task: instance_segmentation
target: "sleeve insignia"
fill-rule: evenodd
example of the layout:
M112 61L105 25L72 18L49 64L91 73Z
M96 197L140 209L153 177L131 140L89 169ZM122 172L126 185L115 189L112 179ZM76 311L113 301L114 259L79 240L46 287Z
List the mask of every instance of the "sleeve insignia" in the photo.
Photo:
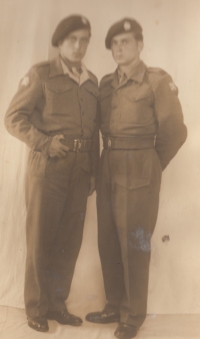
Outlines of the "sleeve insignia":
M124 29L125 31L129 31L131 29L131 25L129 21L125 21L124 24Z
M22 79L21 84L21 85L26 86L28 86L29 82L29 78L30 77L26 76Z
M170 81L169 86L171 90L172 91L176 91L177 89L176 85L172 82L171 83Z

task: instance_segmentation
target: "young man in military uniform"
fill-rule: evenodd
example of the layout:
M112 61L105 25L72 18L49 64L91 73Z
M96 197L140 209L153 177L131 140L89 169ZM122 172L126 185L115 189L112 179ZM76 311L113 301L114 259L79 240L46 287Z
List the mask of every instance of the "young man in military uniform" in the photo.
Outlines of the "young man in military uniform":
M143 43L142 26L131 18L125 18L112 26L109 30L105 41L107 49L111 49L113 57L118 65L116 73L105 76L100 82L100 123L103 140L104 149L101 156L99 180L97 191L97 206L98 210L99 248L104 280L107 304L103 311L91 313L86 316L87 321L101 323L120 322L115 332L117 338L126 339L135 337L146 316L150 252L150 241L155 227L158 210L161 174L184 142L187 134L186 128L183 122L183 117L180 103L177 96L178 91L170 76L163 70L155 68L148 68L140 59Z
M20 83L19 88L10 105L6 114L5 121L6 127L11 134L27 144L31 149L28 162L28 169L26 185L27 217L27 254L25 284L25 304L29 327L39 331L48 331L48 319L53 319L62 324L67 324L77 326L81 325L82 319L71 314L67 310L65 302L69 294L72 279L76 262L81 245L87 198L94 191L98 157L98 130L96 124L98 85L96 77L84 67L81 61L85 54L90 40L91 29L89 21L84 17L77 15L73 15L60 22L52 37L52 44L59 49L58 57L50 61L33 66Z

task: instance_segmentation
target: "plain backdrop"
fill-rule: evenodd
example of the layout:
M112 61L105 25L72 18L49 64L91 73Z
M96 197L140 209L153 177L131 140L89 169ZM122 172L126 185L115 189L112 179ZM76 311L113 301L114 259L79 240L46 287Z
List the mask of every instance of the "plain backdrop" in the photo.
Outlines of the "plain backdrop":
M170 74L178 87L186 124L188 128L188 139L175 158L171 162L163 174L158 221L152 241L152 252L150 272L148 314L183 314L200 313L200 94L200 0L55 0L0 0L0 305L12 306L23 308L23 289L26 248L25 243L25 218L26 214L24 194L24 179L28 150L26 146L8 134L4 127L3 119L10 100L16 91L19 81L33 64L55 56L57 52L50 44L52 34L59 21L70 14L79 13L84 15L90 20L92 28L91 41L84 61L86 65L100 80L102 76L115 70L116 66L109 51L105 49L104 41L107 31L112 23L125 16L133 17L142 24L144 35L144 49L141 57L148 66L162 68ZM81 315L103 307L105 300L101 270L97 247L97 233L95 193L88 201L83 243L79 257L68 303L69 307ZM163 243L162 238L166 235L168 240Z

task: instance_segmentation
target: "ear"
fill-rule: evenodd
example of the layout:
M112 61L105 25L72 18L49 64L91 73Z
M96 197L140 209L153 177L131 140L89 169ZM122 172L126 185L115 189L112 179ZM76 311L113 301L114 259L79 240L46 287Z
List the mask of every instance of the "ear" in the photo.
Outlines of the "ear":
M143 49L143 45L144 47L143 41L138 41L138 50L140 53Z

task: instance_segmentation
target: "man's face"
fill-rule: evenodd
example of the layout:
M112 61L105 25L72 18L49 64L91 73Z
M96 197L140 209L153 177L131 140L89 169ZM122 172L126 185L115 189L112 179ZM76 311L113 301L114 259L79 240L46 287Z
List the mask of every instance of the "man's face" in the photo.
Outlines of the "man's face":
M86 52L89 43L90 37L89 31L86 29L81 29L72 32L68 34L68 36L62 40L59 44L59 49L62 57L72 62L80 62L83 58Z
M114 37L113 38L111 42L111 48L113 57L118 65L127 65L131 64L134 60L137 61L140 59L140 53L142 50L143 46L143 42L141 41L137 41L134 36L135 35L131 32L127 32L129 33L123 33L118 35Z

